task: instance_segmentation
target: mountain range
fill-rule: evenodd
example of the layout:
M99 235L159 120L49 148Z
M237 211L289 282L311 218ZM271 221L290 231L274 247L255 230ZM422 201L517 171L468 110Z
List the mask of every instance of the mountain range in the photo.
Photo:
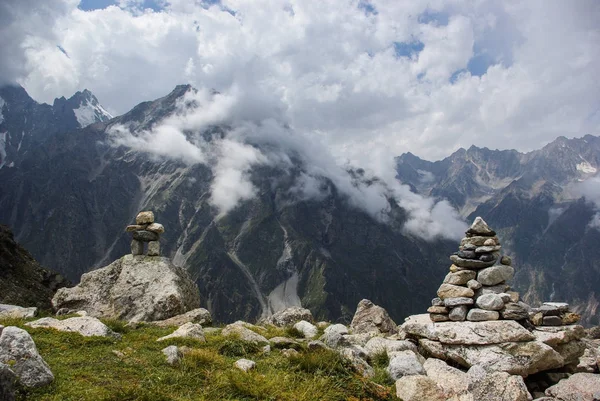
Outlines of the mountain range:
M122 116L111 118L90 91L79 92L70 99L57 99L52 106L37 103L20 87L0 88L0 154L0 222L13 228L16 239L44 265L77 283L82 273L109 263L129 251L130 235L123 230L140 210L152 210L167 230L161 237L163 254L188 269L199 287L203 304L218 322L259 319L285 307L301 305L310 309L317 319L348 321L360 299L367 298L387 309L396 322L408 315L425 311L449 265L448 257L457 247L456 241L438 238L427 241L404 230L409 213L390 196L385 219L379 219L354 204L336 182L324 175L315 181L320 196L302 197L295 191L309 167L301 156L288 151L286 168L274 162L254 166L246 172L255 192L223 215L211 199L218 173L214 165L160 156L114 141L114 131L126 127L135 140L179 112L184 97L194 89L184 84L162 98L140 104ZM397 158L397 177L415 192L438 199L447 199L467 221L480 214L497 231L508 252L514 257L517 274L514 285L530 301L562 299L573 303L587 316L594 316L598 307L596 288L600 288L599 242L600 232L589 225L597 210L577 189L578 181L594 178L600 165L600 138L588 136L581 139L560 138L538 151L525 154L514 151L494 151L474 147L462 149L442 161L428 162L408 153ZM199 134L210 145L236 134L226 123L206 127L200 132L185 132L189 140ZM358 168L346 171L354 184L368 187L378 180ZM272 144L250 144L256 148Z

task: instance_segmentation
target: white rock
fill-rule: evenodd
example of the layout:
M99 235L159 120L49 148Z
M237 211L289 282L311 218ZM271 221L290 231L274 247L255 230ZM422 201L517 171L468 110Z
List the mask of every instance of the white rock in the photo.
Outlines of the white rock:
M24 324L27 326L34 328L48 328L66 332L75 332L87 337L91 336L110 337L120 337L117 333L113 332L109 327L96 318L87 316L82 317L74 317L63 320L59 320L49 317L44 318Z
M5 401L15 401L15 385L17 381L17 378L13 371L8 367L10 366L0 363L0 400Z
M409 341L405 340L394 340L386 338L380 337L374 337L367 342L364 348L369 357L373 356L380 353L385 353L389 356L392 352L410 350L417 352L417 346L413 343Z
M9 365L23 386L28 387L41 387L49 384L55 379L49 367L39 354L32 338L26 331L16 327L9 326L4 328L0 337L0 362Z
M183 353L179 350L177 346L172 345L165 348L161 351L166 357L167 363L170 365L175 365L179 363L181 359Z
M342 324L335 324L330 326L329 326L324 330L324 334L321 339L328 347L333 348L337 347L342 341L344 335L348 334L348 328Z
M498 265L486 268L479 271L477 275L477 281L486 286L494 286L511 279L514 274L514 270L511 266L503 265Z
M202 325L207 325L212 323L212 319L211 315L209 311L203 308L197 308L183 314L179 315L164 320L149 322L160 327L176 326L180 326L188 322L195 323Z
M157 339L157 341L163 341L175 338L190 338L199 340L202 342L206 342L204 332L201 325L189 322L181 326L171 334Z
M313 319L312 313L307 309L300 307L294 306L296 307L290 307L275 313L271 316L267 318L260 323L272 324L279 327L291 326L297 322L302 321L300 320L312 321Z
M410 350L391 352L390 359L387 369L388 374L394 381L404 376L415 375L422 375L426 373L423 367L424 359L422 356Z
M87 311L91 316L103 318L114 318L131 321L154 321L167 319L198 307L200 303L198 289L185 270L172 264L168 258L126 255L107 266L82 275L80 284L72 288L62 288L58 290L52 301L55 308L81 309Z
M585 336L585 331L583 327L579 325L569 325L565 326L537 326L533 332L534 335L537 340L553 347L562 344L581 339Z
M256 344L268 344L269 342L265 337L245 327L241 324L236 322L232 324L228 325L222 330L221 334L226 337L237 337L244 341L250 342Z
M398 398L404 401L448 401L442 389L429 377L422 375L416 375L412 376L404 376L395 382L396 390L396 394Z
M468 391L468 382L466 373L456 368L450 366L445 362L441 360L429 357L423 365L428 377L432 379L443 391L448 400L463 401L475 401L472 396Z
M474 366L467 372L468 380L468 387L473 396L474 400L497 401L530 401L532 398L528 391L526 386L521 376L511 375L505 372L495 372L489 373L479 366Z
M250 370L255 369L256 365L254 361L246 359L239 359L234 363L234 367L245 372L247 372Z
M351 329L354 334L358 334L374 332L382 334L395 334L397 331L397 326L393 320L390 317L387 311L383 308L366 299L362 299L359 303L350 326Z
M4 319L5 318L12 318L23 319L32 318L36 316L38 312L37 307L22 307L14 305L4 304L0 304L0 318Z
M304 338L311 339L313 339L318 333L318 329L316 326L309 322L304 320L302 320L296 323L295 323L293 327L297 330L303 334Z

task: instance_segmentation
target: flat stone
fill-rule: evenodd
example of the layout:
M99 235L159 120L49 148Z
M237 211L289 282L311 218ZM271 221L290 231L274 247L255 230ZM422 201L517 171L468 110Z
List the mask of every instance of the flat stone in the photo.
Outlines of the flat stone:
M34 328L47 328L65 332L75 332L87 337L97 336L104 337L119 337L119 335L113 331L99 320L96 318L88 316L82 317L74 317L62 320L55 319L50 317L43 318L25 324L26 326Z
M574 324L580 321L581 317L581 315L571 312L569 312L562 315L561 318L563 325L567 325Z
M431 302L432 306L444 306L445 304L443 300L442 300L438 297L434 298L433 298Z
M481 261L485 262L489 262L496 261L497 259L497 257L490 253L482 253L484 254L480 254L478 259Z
M517 303L511 302L505 304L504 308L500 312L502 319L511 320L522 320L528 318L528 311L524 307Z
M485 246L477 247L475 251L475 253L479 254L486 253L490 253L499 251L502 247L500 245L496 245L494 246Z
M568 303L558 302L545 302L541 305L543 306L547 306L560 311L558 312L565 312L565 313L569 311L569 305Z
M542 322L543 326L562 326L562 319L558 316L544 316Z
M459 249L464 250L470 251L474 251L477 247L478 246L471 243L466 243L463 245L459 246Z
M160 242L158 241L152 241L148 242L148 256L160 256Z
M448 399L441 388L436 383L433 379L423 375L416 375L414 376L404 376L397 380L395 384L396 388L396 396L403 401L447 401Z
M496 233L492 230L482 218L478 216L474 221L470 227L467 231L467 234L482 236L495 236Z
M458 305L460 306L453 307L448 316L451 321L464 321L466 318L468 310L468 307L465 305Z
M467 259L476 259L477 257L477 256L475 252L471 250L459 250L457 253L457 254L460 258Z
M450 307L458 306L461 305L472 305L474 302L473 298L467 297L458 297L456 298L446 298L444 301L445 306Z
M0 318L7 318L26 319L35 317L39 310L35 307L23 307L14 305L4 304L0 304Z
M467 316L467 320L475 322L488 321L498 320L500 316L499 312L495 311L485 310L477 308L472 308L469 312Z
M162 224L156 223L152 223L145 229L148 231L155 232L153 233L161 234L165 232L164 226Z
M494 239L490 238L487 238L483 244L483 246L495 246L499 245Z
M462 268L475 269L480 269L488 267L494 265L495 261L484 262L484 261L472 259L463 259L456 255L451 255L450 258L453 263L457 266Z
M296 348L300 346L299 342L291 338L278 336L279 337L273 337L269 339L269 341L272 347L278 349L292 348Z
M468 281L476 278L477 274L475 271L469 270L464 270L453 273L448 273L445 278L443 282L444 283L455 285L465 285Z
M134 238L131 243L131 251L132 255L143 255L144 251L144 243L141 241L135 240Z
M368 356L371 357L377 354L381 353L385 353L389 356L391 353L400 351L411 350L417 353L417 346L413 343L409 341L405 340L394 340L386 338L380 337L372 337L366 344L364 348Z
M475 365L468 371L467 375L468 389L474 400L497 401L530 401L532 398L521 376L511 375L505 372L494 372L488 373L482 367Z
M420 337L424 337L436 340L437 336L435 328L436 328L436 324L431 321L429 314L420 314L416 315L412 315L407 317L404 322L401 326L401 331L414 336Z
M489 240L493 240L497 246L500 242L496 236L491 237L487 236L481 236L471 235L473 236L466 237L461 240L460 247L463 247L463 249L467 249L464 247L469 246L469 250L473 250L481 246L485 246L485 242ZM472 245L475 248L471 248Z
M471 289L464 287L448 284L442 284L437 291L437 295L442 299L450 298L467 297L473 297L475 293Z
M278 327L286 327L291 326L297 322L302 320L309 321L313 321L312 313L308 309L297 306L293 306L279 311L275 313L271 316L263 321L265 323L274 325Z
M179 338L188 338L198 340L202 342L206 342L203 329L201 325L199 324L188 322L183 325L176 330L172 333L164 337L160 337L157 341L165 341L170 339Z
M136 217L136 223L137 225L150 224L154 223L154 213L151 211L141 211Z
M448 314L433 314L433 313L429 315L431 321L434 322L444 322L449 320L449 318Z
M537 309L545 316L559 316L561 313L561 309L556 306L543 304L542 306Z
M469 280L469 282L467 282L467 287L475 291L476 290L480 289L482 286L482 284L476 280Z
M500 261L500 262L502 265L506 265L511 266L512 264L512 260L509 256L503 255Z
M554 397L559 400L564 401L595 401L600 399L600 375L588 373L576 373L569 377L568 379L562 380L557 384L546 389L546 395Z
M504 308L504 302L502 298L499 294L486 294L477 298L476 304L479 308L490 311L498 311Z
M510 266L502 265L494 266L480 270L477 276L477 281L486 286L493 286L501 283L511 279L514 274L514 269Z
M133 239L136 240L146 242L154 241L158 241L159 237L159 235L155 233L145 230L141 230L133 232Z
M197 323L201 325L206 325L212 323L212 318L210 313L207 309L201 308L197 308L183 314L177 315L170 318L158 321L149 322L160 327L164 327L175 326L179 327L186 323Z
M140 230L145 230L147 226L148 225L139 225L135 224L137 225L128 225L125 230L127 232L132 232Z
M244 372L247 372L251 370L256 368L256 364L254 361L246 359L239 359L234 363L234 367Z
M443 306L432 306L427 309L428 314L429 313L436 314L448 314L449 311L447 307Z
M498 294L503 293L507 291L509 287L505 284L497 284L499 285L491 286L483 286L479 289L475 291L475 298L477 298L483 295L488 294Z

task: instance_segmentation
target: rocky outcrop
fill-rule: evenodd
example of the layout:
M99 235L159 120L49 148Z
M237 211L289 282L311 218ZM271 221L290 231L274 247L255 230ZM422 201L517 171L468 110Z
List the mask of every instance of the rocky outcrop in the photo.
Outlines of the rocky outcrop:
M88 316L84 316L80 317L74 317L62 320L58 320L50 317L43 318L32 322L26 323L26 326L34 328L48 328L65 332L75 332L87 337L93 336L108 337L119 337L119 335L113 331L99 320L96 318Z
M55 379L49 367L39 354L36 346L30 335L25 331L16 327L9 326L4 328L0 336L0 363L8 364L18 379L19 383L26 387L41 387L49 384Z
M271 324L276 326L281 327L291 326L300 321L303 320L311 322L313 319L312 313L307 309L300 307L290 307L277 312L265 319L261 320L261 323L266 324Z
M546 395L550 396L562 401L596 401L600 399L600 375L587 373L577 373L566 379L561 381L557 384L548 388L546 391Z
M393 320L390 317L385 309L376 305L369 300L364 299L359 302L350 326L353 333L357 334L375 332L379 334L384 334L388 335L397 333L397 326Z
M64 308L87 311L91 316L102 318L115 318L131 321L154 321L167 319L197 308L200 303L198 289L186 271L172 264L168 258L126 255L107 266L82 275L80 284L72 288L62 288L57 292L52 301L56 309Z

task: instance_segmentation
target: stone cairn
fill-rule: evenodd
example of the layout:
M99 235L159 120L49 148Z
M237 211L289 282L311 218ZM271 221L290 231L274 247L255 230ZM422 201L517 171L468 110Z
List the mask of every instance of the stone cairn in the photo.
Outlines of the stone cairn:
M133 239L131 243L131 253L134 255L144 255L144 243L148 242L148 256L160 256L160 247L159 238L160 234L164 233L164 225L154 222L154 215L152 211L141 211L136 217L136 225L128 225L126 228L126 232L133 232Z

